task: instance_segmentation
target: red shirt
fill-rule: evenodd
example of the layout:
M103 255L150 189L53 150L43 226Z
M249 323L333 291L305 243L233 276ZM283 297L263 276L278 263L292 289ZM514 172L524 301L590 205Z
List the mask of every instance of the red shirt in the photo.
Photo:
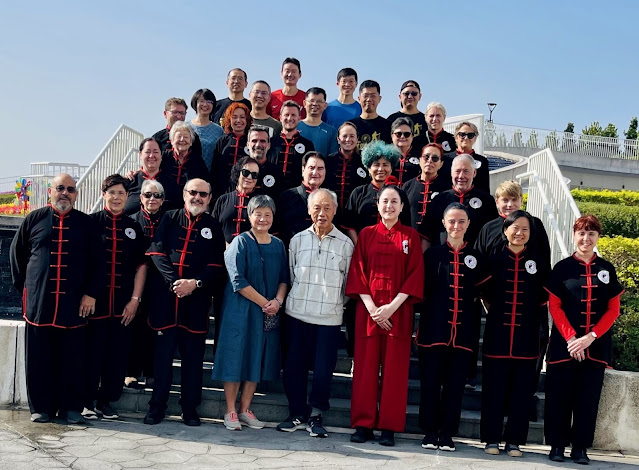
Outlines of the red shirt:
M279 89L272 92L270 101L267 107L267 113L275 119L280 121L280 110L284 101L291 100L295 101L301 107L301 119L305 119L306 115L305 109L303 108L303 104L306 94L304 91L300 90L293 96L284 95L283 90Z

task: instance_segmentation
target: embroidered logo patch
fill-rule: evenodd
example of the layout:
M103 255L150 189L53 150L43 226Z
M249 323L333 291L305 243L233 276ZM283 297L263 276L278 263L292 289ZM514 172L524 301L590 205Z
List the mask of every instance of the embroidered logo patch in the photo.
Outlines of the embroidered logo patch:
M404 254L408 254L409 250L409 241L407 240L403 240L402 245L403 250Z
M481 168L482 164L482 162L478 160L475 160L475 168L477 169Z
M439 193L440 192L433 192L431 195L431 200L435 198Z
M367 176L366 172L363 168L359 167L356 172L359 177L365 178Z
M212 238L212 234L211 229L207 227L208 228L203 228L201 232L202 237L206 239L210 239Z
M263 182L265 186L270 188L271 187L275 184L275 178L271 175L267 175L263 178Z
M609 271L605 270L601 270L597 275L598 279L605 284L608 284L610 281L610 275Z
M528 273L530 274L534 274L537 272L537 268L536 263L534 260L528 260L525 264L525 268Z
M419 159L415 157L411 157L409 160L409 161L411 164L415 164L415 165L419 164Z
M471 269L474 269L477 265L477 260L474 256L470 255L468 255L464 258L464 262L467 267Z
M474 209L477 209L481 207L482 206L482 202L480 198L474 197L469 202L469 206Z
M295 148L296 152L301 154L305 152L305 145L301 143L297 143L299 144L296 144L294 148Z
M451 148L448 142L446 141L442 143L442 145L443 149L448 152L449 151L451 151Z
M125 235L131 239L136 239L136 233L134 229L132 228L126 228L125 231Z

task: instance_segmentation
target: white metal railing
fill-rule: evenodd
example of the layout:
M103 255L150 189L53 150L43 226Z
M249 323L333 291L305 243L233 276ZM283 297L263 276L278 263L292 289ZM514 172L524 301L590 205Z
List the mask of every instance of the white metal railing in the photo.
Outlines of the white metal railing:
M559 132L554 130L538 129L491 123L486 123L484 134L484 148L521 148L542 149L547 148L551 150L575 154L605 158L611 158L635 160L639 160L639 141L634 139L623 139Z
M486 147L484 140L485 130L484 122L485 120L483 114L468 114L464 115L447 117L444 123L443 127L448 133L454 134L455 128L459 123L466 121L472 123L477 126L479 135L474 145L474 151L482 156Z
M138 170L140 166L137 148L132 148L124 159L119 166L112 174L119 174L124 175L130 170ZM97 199L94 203L91 208L90 213L94 213L102 209L104 200L100 193Z
M551 251L551 259L552 265L571 254L573 245L572 236L572 228L576 219L580 216L580 212L564 179L551 150L546 149L530 156L528 160L528 171L516 176L520 181L528 179L528 196L526 210L533 215L541 219L549 236Z
M82 165L74 163L43 162L42 162L30 163L31 169L30 173L33 175L57 175L61 173L69 174L72 177L77 181L84 174L88 167L87 165Z
M74 208L87 213L90 213L99 201L101 194L101 186L102 182L107 176L118 173L124 162L129 160L132 152L138 148L140 143L144 138L143 134L125 125L121 125L114 134L84 173L77 183L78 191L78 197Z

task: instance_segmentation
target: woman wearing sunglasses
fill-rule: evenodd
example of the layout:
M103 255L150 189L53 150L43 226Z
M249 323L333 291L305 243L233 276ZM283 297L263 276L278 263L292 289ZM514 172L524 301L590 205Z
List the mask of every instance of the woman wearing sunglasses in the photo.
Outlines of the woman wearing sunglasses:
M411 216L412 220L412 227L416 229L418 228L427 212L430 202L438 193L451 189L451 180L445 176L438 176L438 172L442 168L444 152L440 144L430 143L423 147L419 161L421 171L419 175L406 182L403 187L410 203Z
M469 122L462 122L455 127L455 140L457 147L456 151L457 155L462 154L469 154L475 159L476 174L474 181L474 187L490 193L489 176L489 164L488 159L484 156L476 153L473 148L478 136L478 128L473 124Z
M413 123L411 119L406 117L399 117L391 124L391 136L393 144L399 149L401 155L397 166L393 171L393 175L397 177L399 187L403 187L405 183L417 176L420 172L419 158L420 156L419 149L413 145Z

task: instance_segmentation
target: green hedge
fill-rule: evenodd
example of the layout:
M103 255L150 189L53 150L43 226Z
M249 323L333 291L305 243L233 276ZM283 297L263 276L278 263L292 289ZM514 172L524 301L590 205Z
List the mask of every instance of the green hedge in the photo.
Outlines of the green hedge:
M639 206L627 206L588 202L577 202L577 205L582 214L592 214L599 218L603 227L603 234L607 236L619 236L631 238L635 238L639 233L637 229L637 224L639 220Z
M639 297L625 295L622 297L621 314L612 327L613 359L613 367L618 370L639 371Z
M10 204L14 202L15 198L16 198L15 193L4 193L0 194L0 204Z
M608 204L616 204L624 206L639 206L639 192L626 190L619 191L603 190L579 189L573 189L571 192L576 202L592 202Z
M598 248L601 256L612 263L615 267L619 280L629 294L633 296L639 296L639 239L619 237L601 237L598 244Z

